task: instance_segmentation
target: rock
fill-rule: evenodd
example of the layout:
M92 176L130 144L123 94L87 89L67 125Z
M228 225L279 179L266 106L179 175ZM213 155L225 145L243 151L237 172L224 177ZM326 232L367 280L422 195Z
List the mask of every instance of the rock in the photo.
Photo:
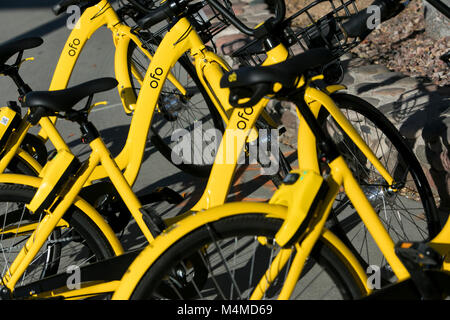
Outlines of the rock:
M245 35L241 34L230 34L232 35L227 35L219 37L217 39L215 42L217 48L219 52L219 54L231 55L232 53L233 52L241 47L246 43L245 39L247 38Z
M384 66L380 65L376 65L372 64L373 65L366 65L359 67L358 68L357 72L365 74L370 75L382 74L389 73L389 69L388 69Z
M404 74L397 72L392 72L388 70L387 72L374 75L371 77L374 81L381 82L380 85L386 85L391 84L400 80L406 77Z
M366 96L362 97L362 99L363 99L375 107L377 107L380 102L380 100L372 97L364 97Z
M345 73L344 76L344 77L341 83L342 84L346 86L349 86L353 84L355 80L354 79L349 73Z
M425 28L427 35L436 40L441 38L450 36L450 25L446 17L435 8L427 2L423 1L424 8ZM450 7L450 0L440 0L448 7Z
M391 96L393 97L401 94L406 90L403 88L384 88L386 89L381 89L374 92L374 95Z
M405 76L399 80L395 82L395 85L406 89L407 88L409 89L416 88L419 82L414 78Z

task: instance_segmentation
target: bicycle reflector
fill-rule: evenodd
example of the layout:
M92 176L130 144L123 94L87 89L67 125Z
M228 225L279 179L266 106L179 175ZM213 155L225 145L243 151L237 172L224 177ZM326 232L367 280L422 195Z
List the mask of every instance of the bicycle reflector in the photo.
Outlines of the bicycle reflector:
M4 152L3 151L14 130L16 130L19 125L21 121L21 116L16 111L9 107L2 107L0 110L0 152Z
M29 204L26 205L28 210L35 214L41 214L46 209L50 208L50 207L65 188L66 183L70 180L70 176L75 174L81 165L78 159L71 153L65 150L60 150L54 158L46 164L39 175L43 179L36 193Z
M288 212L286 218L281 227L275 236L276 243L282 247L290 246L297 242L307 229L321 200L323 200L328 190L328 186L321 175L309 170L293 170L286 177L283 184L275 193L270 202L271 203L284 205L288 207Z

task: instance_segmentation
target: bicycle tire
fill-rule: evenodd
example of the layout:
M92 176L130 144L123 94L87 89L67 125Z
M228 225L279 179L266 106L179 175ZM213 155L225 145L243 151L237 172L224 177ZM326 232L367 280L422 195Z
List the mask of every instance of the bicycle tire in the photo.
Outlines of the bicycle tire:
M146 271L134 289L131 298L138 300L156 297L159 293L164 299L172 296L166 292L169 287L166 277L168 270L178 270L181 261L194 253L202 254L205 266L210 265L204 261L209 257L209 253L219 253L226 248L215 245L223 239L225 244L235 242L235 250L228 248L222 256L230 257L230 261L234 259L236 263L236 270L229 265L220 266L214 259L214 269L211 274L212 268L208 267L208 282L201 288L197 285L197 297L206 298L200 295L202 291L211 294L211 286L215 285L218 293L208 298L235 299L237 292L241 293L240 298L245 298L241 295L248 290L247 297L266 270L261 263L262 257L268 257L270 262L274 255L266 252L264 246L260 246L257 237L261 236L267 239L268 248L277 246L271 240L282 224L282 220L277 218L268 218L266 214L258 213L231 215L203 225L180 237L167 248ZM301 287L294 291L294 295L307 294L306 298L318 299L313 294L323 295L325 287L324 281L338 291L342 298L351 299L360 297L363 293L359 282L354 278L353 274L347 267L345 261L328 246L325 241L319 241L314 248L298 283L306 282L310 280L319 280L314 288L320 292L313 292ZM254 252L250 259L258 269L250 272L249 279L242 279L248 275L248 262L236 261L246 256L249 250ZM280 285L280 279L283 275L279 275L267 292L266 298L275 298ZM222 274L211 275L215 271L220 272L221 270L236 277L229 281L218 277L226 277ZM247 240L254 239L257 247L250 249ZM224 281L230 289L230 295L225 297L224 290ZM228 238L246 236L246 240L241 239L237 242ZM326 277L316 269L323 268L326 273ZM236 246L240 241L245 242L241 245ZM245 291L243 289L244 284L248 286ZM240 257L232 256L233 252ZM213 255L212 260L219 255ZM213 229L214 236L210 236ZM241 287L237 291L235 287ZM330 297L335 298L335 294ZM165 282L161 283L163 278Z
M326 127L330 135L335 141L358 182L376 210L394 242L400 241L425 241L437 235L441 228L441 224L429 183L418 160L404 138L391 122L377 109L366 101L358 97L344 93L336 93L331 95L332 99L375 153L397 182L401 182L405 187L394 193L389 193L387 187L380 184L382 177L378 177L364 156L343 132L335 122L328 122ZM379 251L370 252L369 248L374 246L373 240L365 227L361 228L363 235L357 235L356 229L363 225L345 196L335 203L331 216L334 220L332 229L353 252L365 266L374 265L387 267L385 278L390 278L392 274ZM323 108L319 115L319 121L325 123L328 112ZM355 244L357 238L366 244L360 244L359 250ZM416 196L414 202L406 196ZM417 224L417 230L413 230L413 224ZM381 151L384 145L390 148ZM376 258L370 258L374 253Z
M85 264L105 259L115 255L113 249L101 231L89 217L78 209L72 206L65 214L63 218L70 226L65 228L55 228L50 237L43 247L44 251L38 253L17 284L19 286L62 272L67 272L67 268L72 265L81 266L80 263ZM9 184L0 184L0 205L2 209L0 213L0 222L1 230L0 241L2 248L2 257L0 261L3 277L9 263L14 260L16 251L18 253L32 232L20 234L16 230L14 235L6 236L8 228L14 232L16 226L23 226L27 223L39 222L41 218L33 215L25 208L25 204L30 202L37 189L28 186ZM5 207L11 209L13 202L17 204L17 210L5 212ZM7 247L11 240L14 246Z
M169 81L165 81L159 101L159 105L163 105L162 101L166 96L169 97L169 94L165 95L164 91L173 91L172 95L173 99L169 98L167 104L176 102L182 109L183 116L186 115L190 117L189 113L193 114L192 121L188 120L185 124L181 124L177 129L173 126L167 130L167 134L171 135L178 129L184 129L192 127L195 121L202 121L202 126L206 123L201 119L211 120L212 122L206 130L214 128L223 133L225 129L223 121L220 114L217 110L206 91L203 87L193 65L188 56L183 55L174 66L172 70L178 65L183 69L186 74L186 81L191 81L196 88L195 93L201 100L202 107L196 108L191 101L192 97L184 102L174 96L182 96L176 93L176 89ZM150 130L150 138L151 142L162 155L177 168L194 176L204 178L208 178L212 167L212 163L204 163L203 159L182 159L181 163L177 163L173 161L173 148L170 144L171 136L165 136L157 127L160 123L164 122L178 123L182 116L176 110L173 117L169 110L159 118L158 111L155 111ZM131 61L136 51L143 58L148 59L137 47L135 43L131 41L128 47L128 56L127 61L130 79L135 96L137 97L139 89L133 76L131 70ZM137 62L138 58L134 58L135 65L140 65L141 73L145 74L149 61ZM147 46L152 42L155 47L159 44L160 39L148 37ZM200 162L200 164L190 163L195 161ZM195 146L195 141L191 144ZM166 116L170 120L165 119Z
M41 166L44 166L47 161L48 152L44 142L36 136L32 134L27 133L22 143L21 142L21 147L24 151L29 153ZM19 156L15 155L11 160L7 167L8 170L13 173L17 173L32 176L37 176L40 174L34 168L23 159Z

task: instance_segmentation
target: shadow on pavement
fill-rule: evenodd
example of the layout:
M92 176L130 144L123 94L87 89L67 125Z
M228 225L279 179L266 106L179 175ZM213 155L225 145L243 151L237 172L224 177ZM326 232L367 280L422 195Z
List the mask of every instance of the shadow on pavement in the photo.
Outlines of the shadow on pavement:
M40 1L32 0L15 0L13 1L2 1L2 3L0 3L0 9L13 9L34 8L40 8L51 7L61 1L59 0L38 0Z
M411 147L414 148L417 141L417 133L421 130L421 135L426 145L416 151L420 161L425 161L429 164L430 168L426 173L435 185L440 198L440 210L450 210L450 197L449 192L450 184L450 147L448 122L446 123L446 114L449 107L445 101L450 90L450 86L437 88L431 85L427 85L420 82L414 94L410 91L404 93L391 105L392 109L392 115L396 121L400 121L402 124L399 129L402 134L406 136ZM420 104L417 100L424 97L428 97L428 102Z

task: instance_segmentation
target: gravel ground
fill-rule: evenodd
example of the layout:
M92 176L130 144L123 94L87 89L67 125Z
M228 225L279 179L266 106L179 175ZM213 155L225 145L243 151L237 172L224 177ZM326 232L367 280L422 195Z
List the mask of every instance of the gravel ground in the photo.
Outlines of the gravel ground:
M436 40L429 37L425 31L425 25L422 1L413 0L403 12L397 16L384 23L376 30L371 34L357 47L353 51L358 57L368 60L369 63L378 64L382 64L393 71L400 72L409 76L421 78L426 82L431 82L437 85L447 85L450 83L449 68L439 57L450 50L450 37L441 38Z
M419 78L425 82L431 82L439 86L450 85L449 67L438 58L450 50L450 36L436 40L429 37L425 31L424 11L422 0L412 0L404 11L397 16L385 22L370 34L359 46L352 50L354 55L365 60L365 64L382 64L392 71L399 72L409 76ZM309 0L289 0L287 4L288 15L296 12L313 1ZM322 7L317 6L316 10L312 12L313 17L317 19L329 11L328 1L321 4ZM373 0L357 0L356 4L360 10L368 6ZM298 20L298 26L305 26L306 21Z

